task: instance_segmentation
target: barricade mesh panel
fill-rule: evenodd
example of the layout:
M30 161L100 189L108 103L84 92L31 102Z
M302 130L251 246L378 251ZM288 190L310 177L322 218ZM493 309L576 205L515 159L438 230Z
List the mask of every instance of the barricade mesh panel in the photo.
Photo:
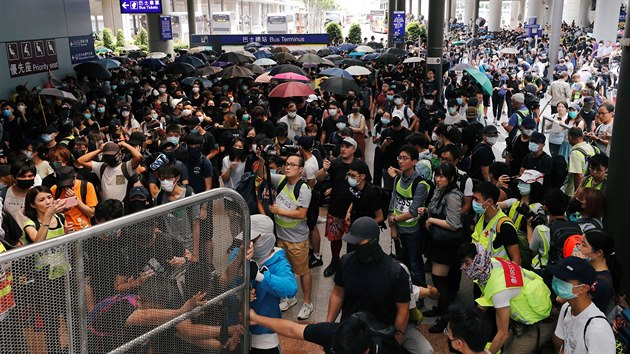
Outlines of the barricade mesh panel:
M36 250L16 259L12 251L0 254L0 353L106 353L112 351L138 353L243 353L249 350L246 344L245 308L248 294L244 273L243 231L249 224L249 216L241 198L233 192L218 190L155 207L145 212L116 220L106 225L63 236L49 243L56 247L28 246ZM64 237L73 239L67 242L61 242Z

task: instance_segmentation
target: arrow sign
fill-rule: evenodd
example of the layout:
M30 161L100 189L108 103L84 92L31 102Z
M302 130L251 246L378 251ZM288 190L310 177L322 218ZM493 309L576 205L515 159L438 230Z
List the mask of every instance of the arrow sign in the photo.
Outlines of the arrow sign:
M129 5L127 2L123 2L121 6L126 9L130 6Z

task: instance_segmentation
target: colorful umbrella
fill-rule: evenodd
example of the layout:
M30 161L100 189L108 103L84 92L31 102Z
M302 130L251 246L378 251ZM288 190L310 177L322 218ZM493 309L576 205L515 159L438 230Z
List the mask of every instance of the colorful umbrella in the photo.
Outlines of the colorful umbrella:
M322 76L328 76L343 77L348 79L352 79L352 75L345 70L338 68L330 68L328 69L323 70L317 75Z
M328 92L341 95L346 95L350 89L356 93L360 92L360 88L356 81L352 79L348 79L344 77L330 77L324 81L320 84L320 88Z
M286 72L288 73L283 73L273 76L273 79L284 80L303 81L310 82L310 80L308 77L298 74L290 72Z
M477 69L475 68L469 68L464 71L468 72L471 77L480 84L482 88L488 95L492 95L492 84L488 78L485 73L483 73Z
M362 66L351 66L345 69L350 75L355 76L361 76L370 75L371 71L368 69Z
M315 93L313 89L304 83L292 81L292 82L283 83L277 86L269 93L268 97L284 98L291 97L305 97Z

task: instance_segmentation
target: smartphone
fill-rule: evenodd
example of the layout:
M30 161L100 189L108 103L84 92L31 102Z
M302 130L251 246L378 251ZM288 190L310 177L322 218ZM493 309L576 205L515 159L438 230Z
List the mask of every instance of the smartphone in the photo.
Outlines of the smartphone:
M65 205L65 208L72 208L78 205L78 200L76 196L72 196L74 197L65 198L61 200L64 201Z

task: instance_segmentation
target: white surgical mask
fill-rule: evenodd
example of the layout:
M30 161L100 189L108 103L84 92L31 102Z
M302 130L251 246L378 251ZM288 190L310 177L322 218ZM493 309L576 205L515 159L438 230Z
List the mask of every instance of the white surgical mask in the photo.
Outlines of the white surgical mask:
M336 116L337 112L337 109L329 109L328 111L330 116Z
M193 87L192 90L192 92L196 93L199 92L200 88L199 90L199 87Z
M158 89L159 93L160 93L162 94L166 92L166 88L160 88Z
M184 116L188 116L192 114L192 110L188 109L184 109L182 112L183 117Z
M425 98L424 103L429 106L433 104L434 102L435 101L430 99L426 99Z
M523 135L527 136L531 136L533 134L534 130L532 129L523 129L522 131Z
M295 118L297 114L296 112L287 112L288 117L291 118Z
M395 100L394 98L394 102L397 106L398 105L402 104L402 99L400 98L396 98Z
M341 130L345 128L346 127L346 123L342 122L338 122L337 124L336 122L336 126L338 130Z
M496 144L496 143L498 139L498 137L486 137L486 142L489 143L487 144L491 146L495 144Z
M438 141L439 139L438 135L434 132L433 132L431 136L432 141Z
M130 115L130 111L123 111L122 110L121 115L126 118L127 117Z
M171 192L174 190L175 184L173 180L169 180L165 179L166 180L160 181L160 183L161 189L165 191L166 192Z

